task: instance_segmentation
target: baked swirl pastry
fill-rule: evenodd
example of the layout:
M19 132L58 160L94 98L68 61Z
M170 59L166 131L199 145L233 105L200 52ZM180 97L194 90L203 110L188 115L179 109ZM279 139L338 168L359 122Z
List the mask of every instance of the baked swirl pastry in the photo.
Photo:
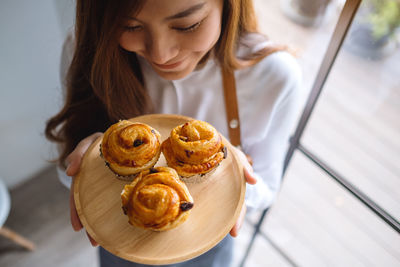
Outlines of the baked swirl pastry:
M174 169L167 167L159 167L141 172L132 183L125 186L121 194L123 212L128 216L130 224L144 229L148 229L156 231L165 231L176 227L185 221L188 217L193 205L193 200L185 184L180 180L178 175Z
M126 120L122 120L117 123L113 124L104 134L100 149L101 151L101 155L104 159L107 165L117 176L119 178L126 180L130 180L141 171L151 168L155 165L160 155L161 137L157 131L148 125L141 123L130 122Z
M197 120L193 120L176 127L171 131L170 137L163 142L161 148L167 162L167 166L174 168L183 179L188 182L199 182L205 179L210 172L215 169L226 156L227 151L222 141L221 136L215 128L206 122Z

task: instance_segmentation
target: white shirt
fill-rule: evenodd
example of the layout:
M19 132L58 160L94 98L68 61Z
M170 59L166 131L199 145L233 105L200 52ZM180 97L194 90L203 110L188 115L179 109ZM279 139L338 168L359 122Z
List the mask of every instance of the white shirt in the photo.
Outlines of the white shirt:
M288 146L290 137L298 117L300 108L304 99L304 95L301 91L301 72L296 60L288 52L277 52L268 56L255 65L235 72L236 85L238 101L241 133L241 143L244 153L250 155L253 160L253 168L258 181L256 185L247 185L246 196L246 205L251 209L262 209L271 205L280 187L284 159ZM146 86L155 108L155 113L181 114L205 121L211 124L223 135L228 138L228 129L225 110L221 71L215 60L210 58L203 68L194 71L184 78L179 80L171 81L161 78L144 59L139 57ZM250 48L242 46L239 50L239 55L244 56L265 46L267 42L260 42ZM59 172L60 178L64 184L71 179L62 172Z

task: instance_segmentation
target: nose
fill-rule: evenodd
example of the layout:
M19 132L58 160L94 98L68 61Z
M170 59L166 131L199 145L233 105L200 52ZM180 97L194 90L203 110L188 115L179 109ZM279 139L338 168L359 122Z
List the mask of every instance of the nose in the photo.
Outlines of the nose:
M178 43L174 38L174 37L165 33L158 33L148 37L149 41L146 48L149 59L153 62L160 65L169 63L170 60L175 58L179 54L179 49L177 43Z

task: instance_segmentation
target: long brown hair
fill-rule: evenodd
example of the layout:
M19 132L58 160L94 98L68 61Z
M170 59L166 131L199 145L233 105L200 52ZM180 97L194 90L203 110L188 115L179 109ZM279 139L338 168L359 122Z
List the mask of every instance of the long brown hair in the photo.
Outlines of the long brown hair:
M75 46L74 55L66 77L66 93L64 106L58 114L48 120L45 131L47 138L62 145L59 161L63 166L67 156L82 139L95 132L104 131L113 123L120 119L129 118L152 112L152 105L144 84L143 78L139 64L135 54L124 50L118 45L118 39L122 29L123 18L139 11L143 4L143 0L129 1L89 0L78 0L76 8L75 33ZM282 50L282 46L269 46L246 59L240 59L236 57L236 50L241 37L245 34L257 32L257 23L252 0L224 0L221 35L215 47L217 59L222 67L233 70L255 64L269 54L278 50Z

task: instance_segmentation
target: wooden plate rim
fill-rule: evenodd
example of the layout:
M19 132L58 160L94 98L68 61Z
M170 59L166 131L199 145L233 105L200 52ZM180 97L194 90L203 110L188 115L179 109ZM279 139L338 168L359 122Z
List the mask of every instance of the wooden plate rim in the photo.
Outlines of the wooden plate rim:
M116 250L112 246L104 245L105 242L98 237L95 232L89 224L85 216L80 201L79 192L82 170L75 177L73 181L72 188L74 196L75 205L79 219L87 232L98 244L111 253L122 258L138 263L155 265L160 264L172 264L188 260L198 256L208 251L220 242L231 230L240 214L241 208L244 202L246 184L242 169L243 167L235 150L235 149L226 138L222 136L224 143L228 146L228 150L233 157L233 162L237 164L238 172L241 174L240 193L239 201L231 220L215 239L207 245L200 249L193 250L193 252L181 256L168 259L159 259L135 256L136 255L122 255ZM169 114L151 114L147 115L144 115L129 119L131 121L137 121L146 120L154 118L159 119L176 119L188 121L193 119L193 118L181 115ZM104 136L100 136L90 145L87 151L92 151L99 141ZM89 153L85 153L82 160L81 169L84 170L87 163L87 158Z

